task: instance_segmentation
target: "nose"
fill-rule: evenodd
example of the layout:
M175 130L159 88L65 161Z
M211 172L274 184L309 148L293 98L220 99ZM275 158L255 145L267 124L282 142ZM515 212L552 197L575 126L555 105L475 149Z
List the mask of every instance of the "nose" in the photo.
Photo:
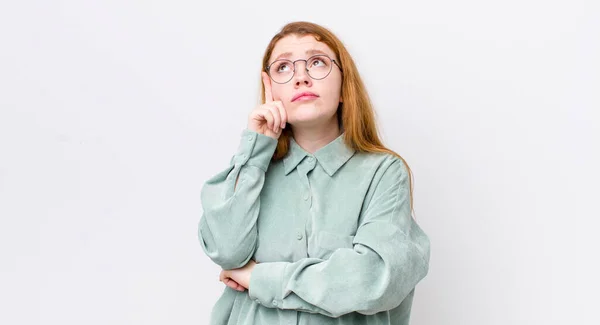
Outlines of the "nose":
M295 68L294 79L294 83L296 87L301 86L299 85L303 84L307 86L312 86L312 79L308 74L306 67L307 62L303 60L301 61L304 61L304 65L298 65ZM299 62L296 62L297 65Z

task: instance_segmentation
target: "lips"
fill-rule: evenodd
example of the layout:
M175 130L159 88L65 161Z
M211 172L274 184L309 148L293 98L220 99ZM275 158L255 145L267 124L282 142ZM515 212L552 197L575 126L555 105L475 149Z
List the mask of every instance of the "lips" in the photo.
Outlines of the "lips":
M315 98L319 97L318 95L311 92L301 92L303 93L299 93L293 96L292 101L293 102L298 100L301 99Z

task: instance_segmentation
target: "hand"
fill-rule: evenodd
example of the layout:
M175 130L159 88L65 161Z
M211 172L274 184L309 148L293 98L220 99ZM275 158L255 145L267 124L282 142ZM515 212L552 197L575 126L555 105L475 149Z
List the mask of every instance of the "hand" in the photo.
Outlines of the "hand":
M281 101L275 101L272 96L271 81L267 73L262 71L262 79L265 89L265 103L258 106L250 113L248 120L248 129L273 138L278 139L286 125L287 119L287 113Z
M228 286L235 290L242 292L246 290L246 288L242 286L235 281L225 275L225 270L220 271L219 280Z
M253 260L250 260L245 266L240 268L229 270L222 270L219 277L220 281L224 282L228 286L236 290L240 291L244 291L249 288L250 280L252 271L257 263Z

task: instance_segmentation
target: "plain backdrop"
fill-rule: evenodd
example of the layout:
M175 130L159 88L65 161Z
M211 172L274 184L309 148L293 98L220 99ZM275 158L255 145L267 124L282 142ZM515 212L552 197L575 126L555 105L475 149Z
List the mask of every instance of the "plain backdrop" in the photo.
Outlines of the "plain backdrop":
M2 1L0 12L0 324L207 324L210 310L225 286L217 280L220 269L203 254L196 233L202 210L198 196L203 182L229 164L250 111L258 103L261 57L271 37L287 22L303 19L325 25L339 36L352 54L375 105L383 139L387 145L401 154L413 169L416 219L431 238L430 274L418 284L412 312L412 325L600 324L598 313L599 169L600 47L599 2L590 0L418 1L213 1L41 1Z

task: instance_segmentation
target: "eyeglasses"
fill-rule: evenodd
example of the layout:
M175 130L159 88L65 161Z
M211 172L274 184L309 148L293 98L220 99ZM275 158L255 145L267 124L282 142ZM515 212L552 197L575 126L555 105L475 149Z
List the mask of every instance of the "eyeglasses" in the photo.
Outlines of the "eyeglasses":
M332 69L333 63L342 71L340 65L334 60L325 55L318 54L307 59L300 59L293 61L285 59L280 59L273 62L265 68L268 74L275 83L283 84L288 82L295 76L295 63L299 61L305 61L305 69L307 73L312 79L319 80L326 78L330 73Z

